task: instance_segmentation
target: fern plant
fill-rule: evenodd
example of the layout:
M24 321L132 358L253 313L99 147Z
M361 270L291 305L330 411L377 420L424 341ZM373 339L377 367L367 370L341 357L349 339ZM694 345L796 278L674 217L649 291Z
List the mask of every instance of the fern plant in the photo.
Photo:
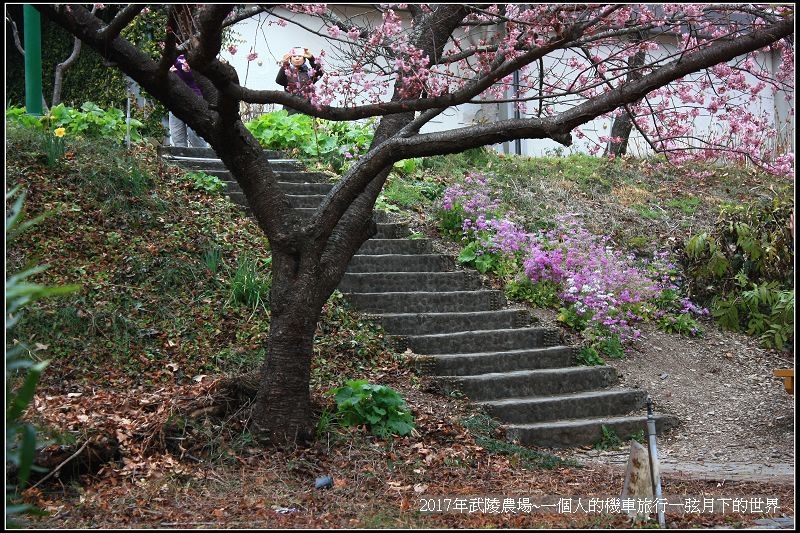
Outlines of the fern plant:
M773 200L722 206L714 230L692 236L686 243L680 258L688 280L687 291L692 299L710 307L712 315L724 328L745 332L759 338L765 347L783 349L793 344L794 278L794 255L793 242L788 222L793 209L793 198L787 194L779 193Z
M743 331L750 335L757 336L763 345L770 348L784 349L793 342L794 326L794 289L784 290L775 282L759 284L751 283L751 288L729 297L716 300L712 306L712 314L725 328L737 331Z

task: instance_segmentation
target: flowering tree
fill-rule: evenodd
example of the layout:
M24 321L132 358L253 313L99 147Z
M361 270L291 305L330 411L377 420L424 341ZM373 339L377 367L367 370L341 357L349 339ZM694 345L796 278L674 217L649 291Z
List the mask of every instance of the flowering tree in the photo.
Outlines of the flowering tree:
M291 442L314 434L308 387L314 332L323 304L339 283L353 254L376 230L371 211L394 162L407 158L444 154L521 138L549 138L568 146L580 126L596 118L625 112L658 150L680 157L690 152L682 142L691 136L691 122L708 103L693 90L698 80L717 92L712 102L719 116L738 124L737 134L750 143L748 124L762 125L761 118L743 109L733 95L758 95L767 90L791 91L793 66L790 39L794 32L792 7L758 7L753 5L659 6L549 4L533 6L452 4L376 6L380 22L369 24L343 18L326 5L294 4L283 8L315 17L339 61L335 68L326 65L324 77L307 99L281 91L252 90L241 85L233 68L218 59L224 26L275 7L259 6L236 10L230 5L171 5L160 60L154 60L119 35L145 6L128 5L107 25L79 5L36 5L43 13L106 57L210 142L243 189L257 221L270 240L273 253L272 321L253 423L275 442ZM241 102L283 104L313 116L338 121L380 116L372 146L340 179L310 219L300 219L293 213L260 146L240 121ZM424 134L421 128L450 107L468 103L508 101L510 93L521 109L519 118ZM733 146L722 135L704 140L700 154L706 157L726 149L778 171L787 167L788 157L765 159L765 151ZM175 57L184 52L204 93L200 98L168 70ZM759 53L777 54L783 61L774 73L759 62ZM649 51L641 67L628 60L642 50Z

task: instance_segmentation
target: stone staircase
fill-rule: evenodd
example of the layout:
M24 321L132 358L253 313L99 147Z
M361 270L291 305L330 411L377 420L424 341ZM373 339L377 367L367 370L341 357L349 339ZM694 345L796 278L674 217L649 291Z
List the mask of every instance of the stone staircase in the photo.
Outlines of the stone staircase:
M558 331L536 326L527 310L509 308L502 291L483 289L477 272L459 269L452 257L434 253L430 239L410 239L406 224L390 221L383 213L375 213L379 233L365 243L352 259L339 288L351 305L378 320L401 351L407 348L416 354L419 367L433 377L443 394L459 391L505 424L507 438L529 446L560 447L593 444L602 438L601 426L607 426L624 438L646 428L645 390L620 388L615 368L576 366L574 348L560 344ZM304 172L298 162L279 158L280 154L268 153L275 171L294 208L310 215L332 185L324 173ZM248 210L242 191L211 150L164 147L159 149L162 159L221 177L231 200ZM658 433L676 424L675 418L657 414Z

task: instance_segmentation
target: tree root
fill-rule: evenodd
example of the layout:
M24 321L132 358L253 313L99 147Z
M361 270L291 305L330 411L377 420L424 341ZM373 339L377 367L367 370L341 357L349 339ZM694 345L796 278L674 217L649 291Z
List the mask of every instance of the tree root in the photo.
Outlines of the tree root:
M261 376L260 371L256 370L241 375L220 380L216 388L215 395L215 403L225 406L225 412L232 412L237 410L243 406L248 405L254 401L259 389Z
M30 472L28 483L37 486L49 480L54 479L65 481L73 479L85 474L94 474L107 462L120 459L120 445L116 438L106 435L96 435L81 443L69 445L52 444L36 450L34 465L45 470L41 472L34 470ZM18 478L18 469L15 464L6 469L9 482L15 483Z

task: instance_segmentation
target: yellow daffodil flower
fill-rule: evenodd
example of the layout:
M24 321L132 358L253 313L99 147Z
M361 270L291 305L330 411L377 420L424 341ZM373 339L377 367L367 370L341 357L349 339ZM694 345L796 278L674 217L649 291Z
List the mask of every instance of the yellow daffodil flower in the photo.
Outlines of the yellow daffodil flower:
M60 138L64 136L66 132L65 128L61 127L60 127L56 129L55 128L54 134L55 136Z

